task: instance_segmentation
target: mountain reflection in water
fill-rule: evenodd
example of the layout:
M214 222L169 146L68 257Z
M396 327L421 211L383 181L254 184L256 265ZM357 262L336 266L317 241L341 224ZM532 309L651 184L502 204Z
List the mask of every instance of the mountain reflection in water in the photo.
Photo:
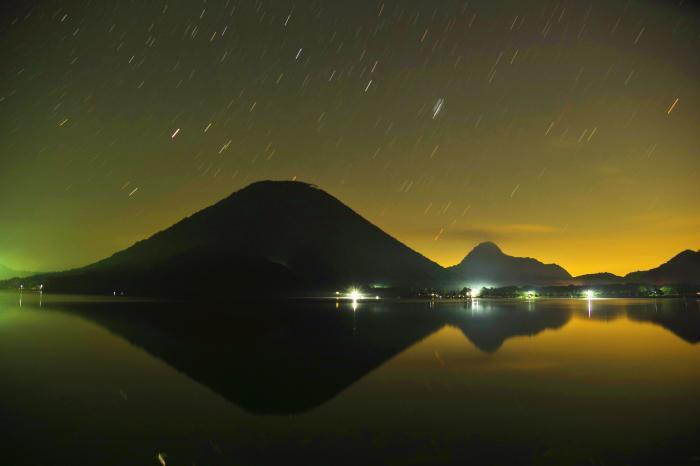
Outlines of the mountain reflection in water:
M546 330L556 330L566 325L574 315L587 319L610 321L624 317L661 326L692 345L700 341L700 314L697 301L657 300L575 300L511 301L475 300L461 303L391 302L361 301L356 308L347 302L296 301L237 302L228 304L206 305L154 302L81 302L59 303L52 306L95 322L143 349L247 411L262 414L289 414L305 412L323 404L392 358L446 326L456 328L483 353L497 352L507 339L519 336L534 336Z

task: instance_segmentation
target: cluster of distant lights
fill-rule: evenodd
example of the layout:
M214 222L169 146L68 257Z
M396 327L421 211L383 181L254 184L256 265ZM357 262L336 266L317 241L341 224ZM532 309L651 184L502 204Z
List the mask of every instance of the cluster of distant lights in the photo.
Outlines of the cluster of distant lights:
M589 290L585 290L582 294L582 297L588 300L591 300L596 298L597 294L595 290ZM523 293L523 297L529 300L530 299L534 299L538 297L538 295L536 291L530 290L532 291L527 291Z
M364 294L359 288L350 288L345 292L337 291L335 292L336 300L344 299L351 301L354 305L359 301L372 299L377 300L381 298L377 295L373 296ZM597 296L597 291L591 289L583 291L582 298L589 300L595 299ZM481 293L481 289L467 291L464 295L463 298L478 298ZM537 298L539 294L534 290L529 290L524 292L522 296L526 299L531 300ZM433 299L443 297L432 292L431 297Z
M38 291L42 293L43 293L44 284L40 284L38 287L32 288L32 291ZM24 291L24 285L22 284L19 285L20 292Z
M582 297L588 300L591 300L596 298L597 294L595 290L594 290L588 289L590 290L586 290L582 293ZM538 296L536 291L526 291L523 296L527 299L533 299L538 297Z
M598 294L595 290L585 290L581 295L582 298L590 300L596 298ZM537 298L539 296L535 290L529 290L523 292L522 297L529 300Z

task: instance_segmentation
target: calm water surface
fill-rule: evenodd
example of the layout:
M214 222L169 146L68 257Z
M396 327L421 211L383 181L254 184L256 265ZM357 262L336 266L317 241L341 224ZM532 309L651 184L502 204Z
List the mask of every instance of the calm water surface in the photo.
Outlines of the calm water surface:
M355 310L350 303L316 302L189 304L97 300L93 298L26 294L4 293L0 295L0 447L0 465L155 465L160 453L167 465L370 464L700 464L700 310L697 300L594 300L482 301L471 303L360 302Z

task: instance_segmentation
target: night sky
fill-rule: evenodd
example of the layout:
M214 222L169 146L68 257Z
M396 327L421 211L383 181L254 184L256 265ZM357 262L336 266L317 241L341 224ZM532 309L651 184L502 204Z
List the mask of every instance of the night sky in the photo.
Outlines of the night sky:
M558 263L574 274L604 271L619 273L655 266L684 249L700 247L700 10L695 3L676 1L317 1L85 1L5 2L0 27L0 262L19 270L45 271L83 265L111 254L260 179L296 179L318 185L406 244L443 265L454 265L479 241L494 240L508 253Z

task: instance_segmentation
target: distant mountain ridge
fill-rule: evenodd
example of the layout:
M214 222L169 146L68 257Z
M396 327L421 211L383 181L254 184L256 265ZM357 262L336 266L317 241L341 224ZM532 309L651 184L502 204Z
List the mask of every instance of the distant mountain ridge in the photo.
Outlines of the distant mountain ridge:
M700 284L700 251L685 250L675 256L668 261L655 268L645 271L638 271L630 273L625 276L625 281L632 283L646 283L659 285L668 284Z
M0 280L4 280L14 278L19 278L29 276L35 274L32 272L22 271L18 271L10 268L0 263Z
M625 278L608 272L598 273L586 274L578 276L572 278L571 284L578 285L604 285L620 283L624 283Z
M606 272L573 277L571 284L579 285L637 284L659 285L672 284L682 284L691 285L700 284L700 251L686 250L678 254L659 266L645 271L637 271L629 273L624 276L620 276Z
M504 254L498 246L491 242L483 242L478 245L458 264L448 268L458 281L471 284L486 284L490 286L563 284L572 278L566 270L557 264L545 264L533 258L514 257Z
M259 181L112 256L82 268L12 280L0 284L4 287L45 285L45 289L57 292L109 294L113 292L147 296L189 296L245 294L259 296L284 295L347 289L355 286L362 287L391 288L397 291L420 288L455 288L482 286L496 287L503 286L597 285L623 283L664 284L700 284L700 251L686 250L654 269L632 273L622 277L607 273L591 274L573 277L560 265L543 263L533 258L508 256L493 242L479 243L458 265L444 268L390 236L329 194L310 184L290 181Z

